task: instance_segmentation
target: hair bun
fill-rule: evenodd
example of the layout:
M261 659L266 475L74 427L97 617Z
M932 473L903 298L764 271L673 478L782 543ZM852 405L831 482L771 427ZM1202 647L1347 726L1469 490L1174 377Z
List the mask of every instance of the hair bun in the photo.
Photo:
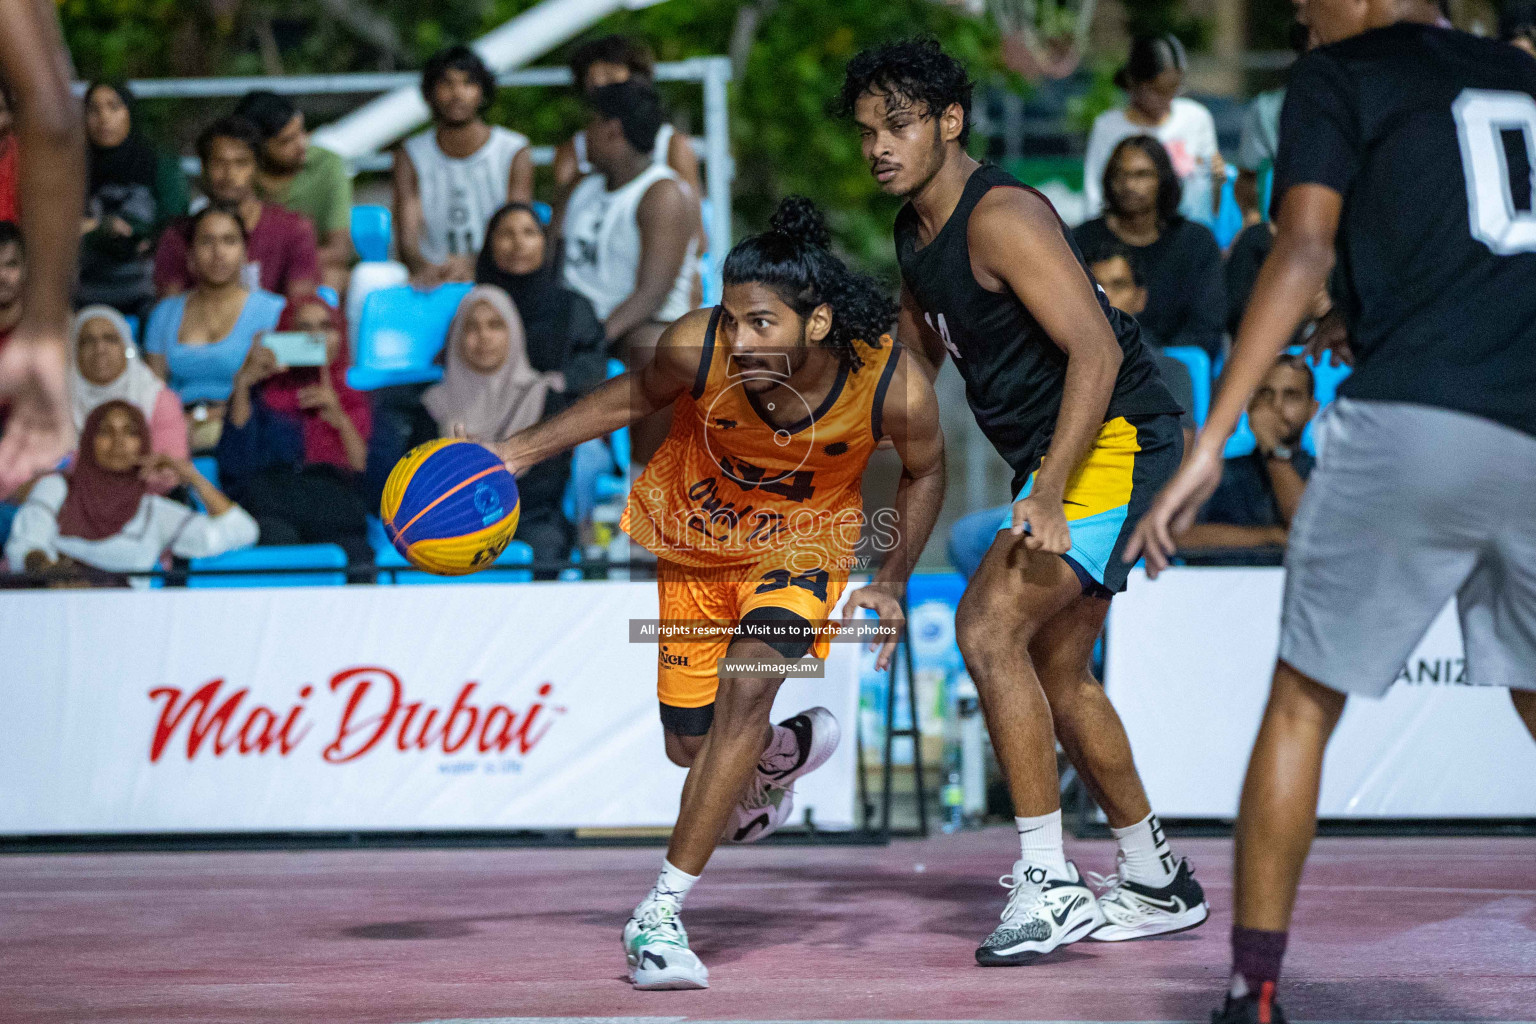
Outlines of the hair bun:
M782 199L770 220L770 226L773 231L821 249L830 249L831 237L822 213L811 200L803 196L793 195Z

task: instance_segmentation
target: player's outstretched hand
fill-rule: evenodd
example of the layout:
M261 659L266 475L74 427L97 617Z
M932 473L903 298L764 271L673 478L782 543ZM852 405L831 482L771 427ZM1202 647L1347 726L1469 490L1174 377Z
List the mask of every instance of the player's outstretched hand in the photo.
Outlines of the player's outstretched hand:
M1013 503L1011 534L1016 537L1028 533L1024 545L1030 550L1060 555L1068 553L1071 546L1071 535L1061 499L1039 494L1033 494Z
M875 666L878 672L886 670L896 649L900 632L906 627L901 602L888 585L872 583L853 591L847 600L841 625L845 628L852 628L856 621L858 609L866 608L875 612L881 622L888 624L897 623L897 636L883 643L869 643L869 650L879 649Z
M1199 510L1215 490L1221 479L1222 461L1219 451L1213 452L1205 446L1197 446L1196 450L1159 494L1136 528L1123 556L1125 562L1132 563L1145 555L1147 574L1154 579L1168 566L1177 548L1176 537L1190 528Z
M75 441L65 370L67 347L63 338L35 334L19 328L0 352L0 405L10 404L4 437L0 439L0 497L5 497L34 478L53 470L74 447Z

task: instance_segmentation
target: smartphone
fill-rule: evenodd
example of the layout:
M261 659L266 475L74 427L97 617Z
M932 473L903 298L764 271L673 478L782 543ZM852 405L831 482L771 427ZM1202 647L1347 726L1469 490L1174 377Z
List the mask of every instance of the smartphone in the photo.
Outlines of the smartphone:
M318 367L326 364L326 340L324 334L312 332L272 332L264 335L260 343L272 351L279 365L287 367Z

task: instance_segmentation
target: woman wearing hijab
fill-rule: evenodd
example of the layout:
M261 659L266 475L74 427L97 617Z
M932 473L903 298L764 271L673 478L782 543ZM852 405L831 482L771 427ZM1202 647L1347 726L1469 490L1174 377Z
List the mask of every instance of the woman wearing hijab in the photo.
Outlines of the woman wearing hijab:
M523 322L508 293L492 285L477 285L463 298L449 332L444 380L424 393L422 401L444 437L460 434L481 441L499 440L555 414L571 401L556 385L566 384L561 370L539 371L531 362ZM574 530L560 507L570 470L569 453L539 464L518 479L520 514L517 538L531 545L537 562L564 562L574 541ZM554 572L542 572L539 578L552 577Z
M149 452L150 426L142 411L130 401L112 399L94 409L86 419L75 464L67 474L54 474L38 479L16 517L5 550L12 570L55 575L62 581L102 581L103 575L148 572L160 566L167 555L189 558L209 557L256 543L259 531L253 518L205 479L187 459ZM209 512L203 515L175 501L150 493L147 477L166 469L197 494Z
M154 300L152 244L160 226L187 210L186 182L175 162L159 153L133 129L132 95L121 85L99 82L92 84L85 96L85 124L89 147L86 215L83 223L78 301L82 303L105 303L129 314L142 315Z
M334 543L344 548L352 564L371 564L372 552L367 540L367 505L363 499L361 478L366 466L372 415L367 398L347 385L346 331L340 313L313 296L285 309L277 326L280 331L310 332L324 337L328 363L323 367L283 368L272 351L257 340L235 378L216 455L223 483L260 523L263 544Z
M70 366L70 382L75 430L82 431L91 411L111 400L125 401L142 411L149 426L150 452L184 460L189 455L188 428L179 398L145 365L132 344L130 327L123 315L111 306L95 305L82 309L75 317L72 334L73 356ZM159 494L174 485L169 478L153 488Z
M551 387L573 400L593 390L605 378L606 344L603 327L588 299L563 285L563 277L556 262L549 258L548 234L532 208L524 203L510 203L496 212L487 225L486 242L476 263L476 283L494 286L505 292L515 305L523 325L529 361L539 372L559 374Z

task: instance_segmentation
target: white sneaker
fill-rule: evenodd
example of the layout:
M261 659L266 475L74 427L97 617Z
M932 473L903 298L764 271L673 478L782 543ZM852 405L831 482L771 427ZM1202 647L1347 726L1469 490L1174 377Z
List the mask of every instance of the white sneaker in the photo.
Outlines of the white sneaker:
M1123 855L1117 855L1117 872L1105 878L1089 872L1089 879L1102 890L1098 901L1107 922L1089 937L1096 941L1117 942L1183 931L1197 927L1208 918L1209 912L1203 889L1193 878L1193 870L1187 859L1181 859L1174 878L1164 887L1156 888L1124 879Z
M688 938L679 916L679 908L668 900L655 900L641 906L625 925L623 939L631 980L635 988L649 990L703 989L708 987L708 970L688 947Z
M1068 861L1068 878L1052 878L1039 866L1021 861L1015 862L1013 874L1001 877L1000 884L1011 891L1000 924L976 951L976 961L983 966L1004 966L1028 964L1064 945L1076 942L1104 924L1105 918L1092 891L1081 880L1075 865Z

